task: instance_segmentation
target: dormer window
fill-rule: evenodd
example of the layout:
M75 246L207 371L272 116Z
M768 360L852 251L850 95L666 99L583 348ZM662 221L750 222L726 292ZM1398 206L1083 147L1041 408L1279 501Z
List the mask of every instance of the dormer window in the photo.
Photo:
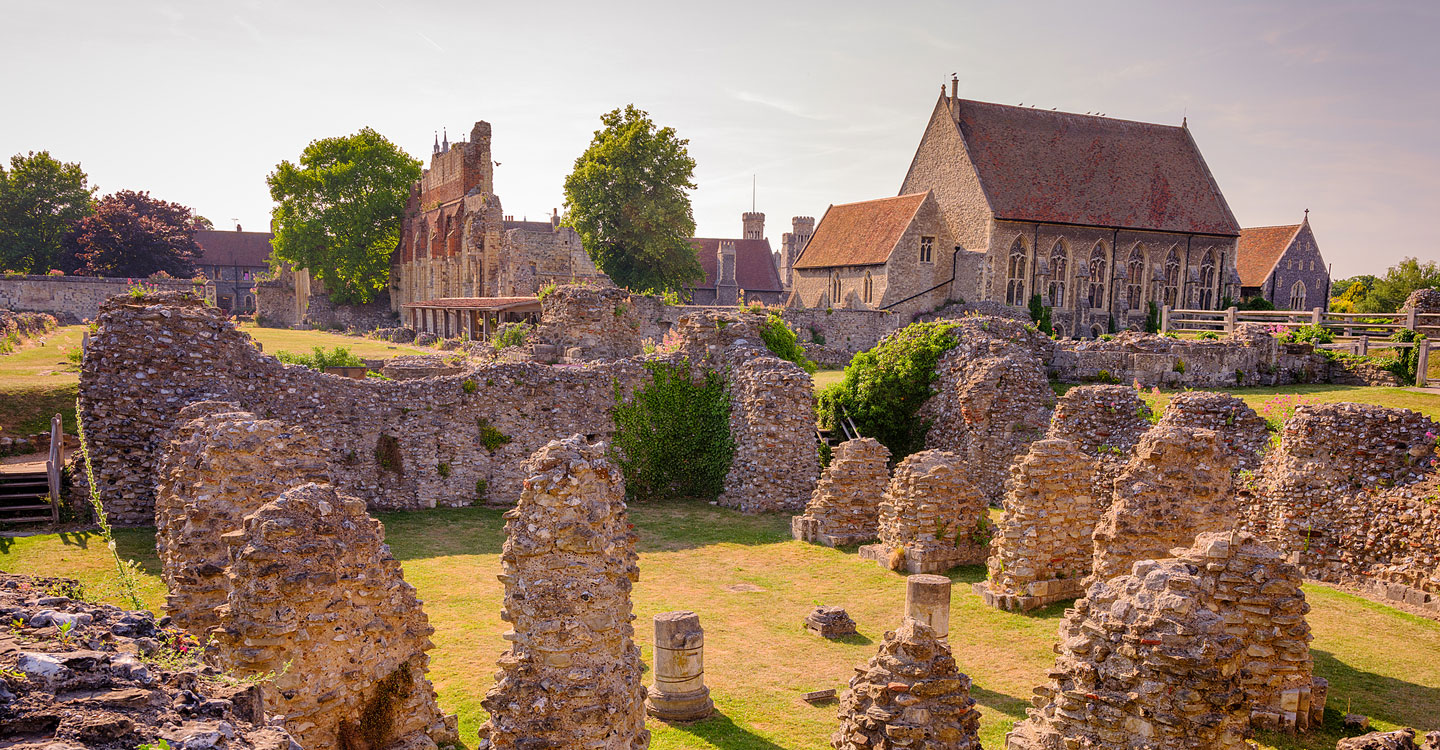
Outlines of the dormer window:
M920 262L925 263L933 263L933 256L934 236L922 236L920 239Z

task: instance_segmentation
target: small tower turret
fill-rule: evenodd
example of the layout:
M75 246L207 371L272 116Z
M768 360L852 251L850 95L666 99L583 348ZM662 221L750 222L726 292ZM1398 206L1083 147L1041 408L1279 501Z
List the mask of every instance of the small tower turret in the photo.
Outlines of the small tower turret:
M742 238L748 240L757 240L764 239L764 228L765 214L760 212L746 212L742 214L742 221L743 229Z

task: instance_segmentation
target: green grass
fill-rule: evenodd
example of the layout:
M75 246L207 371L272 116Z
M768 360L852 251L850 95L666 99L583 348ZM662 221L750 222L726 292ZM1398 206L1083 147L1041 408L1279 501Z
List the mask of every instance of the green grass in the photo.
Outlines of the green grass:
M720 715L689 726L650 721L654 748L722 748L726 750L824 749L837 723L834 705L814 707L799 701L800 692L825 688L844 689L854 669L872 658L885 630L896 626L903 611L904 577L858 559L852 550L836 550L790 541L786 516L745 516L699 502L670 501L632 506L631 516L640 534L641 578L634 591L636 637L648 665L651 659L652 615L681 607L699 612L706 631L706 678ZM496 578L503 535L500 511L481 508L382 514L389 544L418 590L435 631L430 674L445 710L460 714L462 737L471 748L484 715L479 702L493 681L493 662L507 646L500 636L509 626L498 618L503 590ZM1318 673L1331 680L1329 723L1337 725L1348 702L1382 729L1405 724L1430 728L1440 714L1440 625L1323 587L1306 586ZM952 608L951 643L961 669L973 678L985 746L1002 747L1004 732L1022 717L1033 687L1042 683L1054 657L1051 650L1063 604L1023 616L986 608L967 586L984 575L982 566L969 566L950 573L957 582ZM0 569L20 573L73 576L118 602L108 582L112 566L94 534L66 534L0 540ZM826 641L801 629L801 618L818 603L843 605L858 623L860 635L842 642ZM118 542L121 553L142 563L143 594L152 609L163 602L150 531L121 530ZM1338 732L1327 730L1306 737L1264 737L1272 748L1333 748ZM762 591L731 591L733 584L750 584Z
M299 330L257 327L252 323L244 323L238 327L258 342L266 353L273 354L278 351L288 351L298 353L309 353L316 345L329 349L337 346L347 348L358 357L370 359L386 359L401 355L434 354L437 350L391 343L379 340L315 330Z
M815 391L819 391L842 380L844 373L843 369L829 369L818 371L812 375L812 379Z

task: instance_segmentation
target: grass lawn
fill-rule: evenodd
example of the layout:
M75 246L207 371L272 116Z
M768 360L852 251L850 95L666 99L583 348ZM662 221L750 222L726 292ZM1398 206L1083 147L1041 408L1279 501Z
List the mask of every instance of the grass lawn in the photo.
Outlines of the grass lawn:
M288 351L296 353L309 353L316 345L326 348L343 347L349 349L356 356L369 359L386 359L401 355L434 354L437 350L391 343L379 340L315 330L301 330L259 327L251 323L244 323L238 327L258 342L266 353L273 354L278 351Z
M819 391L843 380L844 369L835 369L833 370L819 370L812 375L812 379L815 391Z
M653 748L722 748L726 750L824 749L837 723L834 705L813 707L798 700L801 691L844 687L856 667L871 659L885 630L898 624L903 608L903 577L858 559L852 550L836 550L790 541L787 516L745 516L702 503L676 501L636 505L630 513L640 533L641 579L634 590L636 636L648 665L652 656L650 618L657 612L685 608L699 612L706 631L706 679L720 714L700 723L672 726L652 719ZM479 702L493 681L494 661L504 649L498 555L503 538L501 512L484 508L383 514L389 543L422 598L435 631L431 670L444 709L460 714L462 737L470 747L484 715ZM1370 715L1377 729L1409 724L1433 729L1440 714L1440 625L1322 587L1307 586L1317 672L1331 681L1327 729L1302 738L1264 737L1261 744L1274 748L1334 748L1340 714L1347 709ZM1023 716L1032 688L1043 682L1063 604L1024 616L986 608L966 585L983 577L983 567L973 566L951 571L955 580L951 640L960 668L974 679L986 747L1001 748L1005 731ZM73 576L114 601L107 552L94 534L70 534L0 539L0 567L9 572ZM828 642L801 629L800 620L816 604L843 605L859 625L860 635L843 642ZM117 548L146 570L144 596L153 609L164 599L150 530L121 530Z

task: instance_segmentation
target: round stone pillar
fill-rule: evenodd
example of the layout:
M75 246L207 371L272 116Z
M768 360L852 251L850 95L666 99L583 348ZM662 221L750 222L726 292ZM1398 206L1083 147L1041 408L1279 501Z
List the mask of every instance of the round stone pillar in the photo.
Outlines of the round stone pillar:
M703 631L697 614L690 611L673 611L654 615L654 684L649 688L646 701L646 710L649 715L668 721L692 721L708 717L714 708L704 681L703 662Z
M916 620L931 627L942 641L948 639L948 630L952 582L945 576L929 574L907 576L907 582L905 616Z

